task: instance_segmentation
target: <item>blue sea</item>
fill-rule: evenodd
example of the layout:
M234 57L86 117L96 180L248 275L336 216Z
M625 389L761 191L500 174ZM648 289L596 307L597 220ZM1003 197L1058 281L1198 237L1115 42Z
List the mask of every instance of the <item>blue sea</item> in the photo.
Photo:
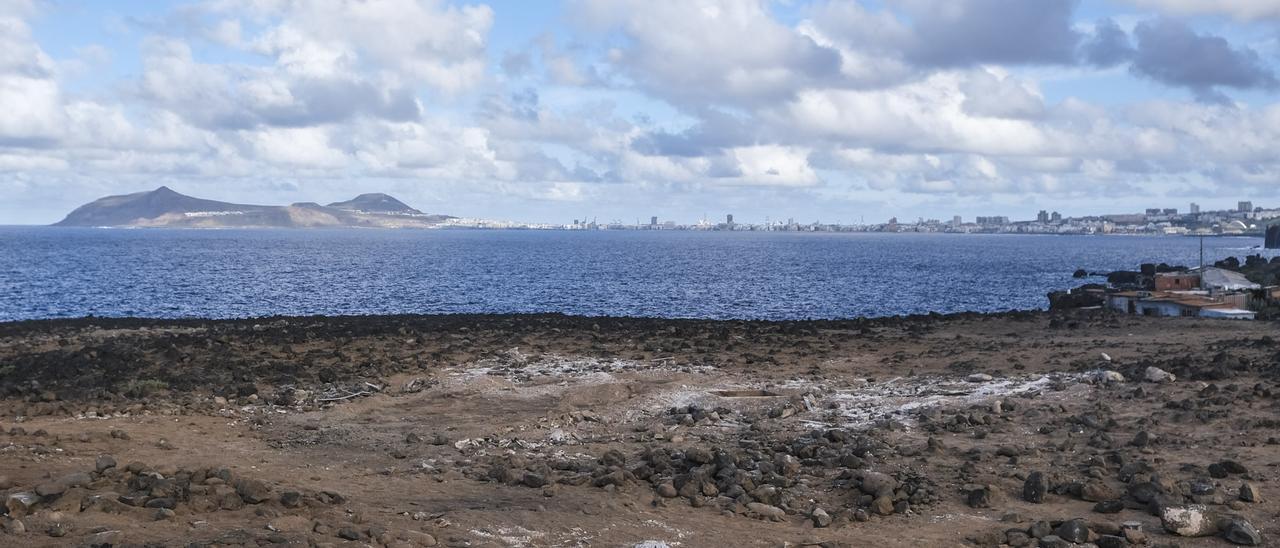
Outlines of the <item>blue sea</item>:
M848 318L926 313L1046 308L1046 293L1080 284L1071 275L1078 268L1101 272L1135 268L1141 262L1198 263L1199 240L1185 237L607 231L587 232L552 231L238 230L92 229L0 226L0 321L88 316L189 317L224 318L282 315L313 315L559 312L580 315L760 319ZM1207 261L1260 252L1261 238L1205 238Z

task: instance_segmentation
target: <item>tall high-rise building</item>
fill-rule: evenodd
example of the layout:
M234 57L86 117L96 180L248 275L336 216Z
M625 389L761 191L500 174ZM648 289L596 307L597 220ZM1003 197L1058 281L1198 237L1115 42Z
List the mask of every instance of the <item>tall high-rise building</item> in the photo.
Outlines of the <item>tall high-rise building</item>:
M1238 211L1243 213L1252 212L1254 208L1251 201L1239 201L1238 204Z
M1037 221L1041 223L1047 223L1050 218L1049 213L1045 210L1040 210L1037 216Z
M733 214L727 214L726 217L726 224L730 225L734 224L734 219Z
M658 221L658 217L656 216L652 216L650 222L650 226L655 227L659 224Z
M1199 214L1200 212L1200 205L1196 203L1191 203L1190 206L1189 210L1191 214Z
M952 225L957 227L963 224L962 217L959 215L955 215L952 220Z
M1053 211L1050 217L1050 221L1054 223L1058 223L1062 221L1062 216L1058 211Z

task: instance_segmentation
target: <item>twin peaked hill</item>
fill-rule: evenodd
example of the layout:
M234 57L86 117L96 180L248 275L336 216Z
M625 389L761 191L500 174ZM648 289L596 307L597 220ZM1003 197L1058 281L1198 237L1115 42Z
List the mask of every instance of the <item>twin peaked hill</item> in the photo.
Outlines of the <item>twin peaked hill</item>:
M386 194L362 194L349 201L337 202L324 206L312 202L297 203L287 206L246 205L202 199L184 195L163 186L153 191L106 197L77 208L54 226L127 227L240 228L259 227L284 228L341 227L392 228L431 228L453 217L445 215L425 214Z

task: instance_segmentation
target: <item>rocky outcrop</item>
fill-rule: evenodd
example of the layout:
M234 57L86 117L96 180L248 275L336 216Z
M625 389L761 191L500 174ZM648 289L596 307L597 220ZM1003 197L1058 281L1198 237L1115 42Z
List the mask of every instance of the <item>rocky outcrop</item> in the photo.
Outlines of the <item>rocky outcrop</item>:
M386 194L363 194L350 201L338 202L325 206L310 202L297 203L289 206L275 206L240 204L202 199L184 195L163 186L153 191L105 197L78 208L54 226L98 227L268 228L353 227L378 228L428 228L451 218L444 215L427 215Z

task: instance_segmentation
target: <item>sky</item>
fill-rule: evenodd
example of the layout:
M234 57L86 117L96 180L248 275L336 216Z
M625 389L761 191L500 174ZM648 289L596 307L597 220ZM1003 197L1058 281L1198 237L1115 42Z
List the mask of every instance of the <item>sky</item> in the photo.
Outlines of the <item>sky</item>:
M672 220L683 223L734 214L736 221L861 222L985 215L1033 218L1040 208L1075 215L1141 211L1147 208L1232 208L1240 199L1280 207L1280 0L603 0L456 2L441 0L264 0L142 1L0 0L0 224L49 224L94 198L166 187L204 198L263 204L340 201L365 192L385 192L429 213L531 222Z

